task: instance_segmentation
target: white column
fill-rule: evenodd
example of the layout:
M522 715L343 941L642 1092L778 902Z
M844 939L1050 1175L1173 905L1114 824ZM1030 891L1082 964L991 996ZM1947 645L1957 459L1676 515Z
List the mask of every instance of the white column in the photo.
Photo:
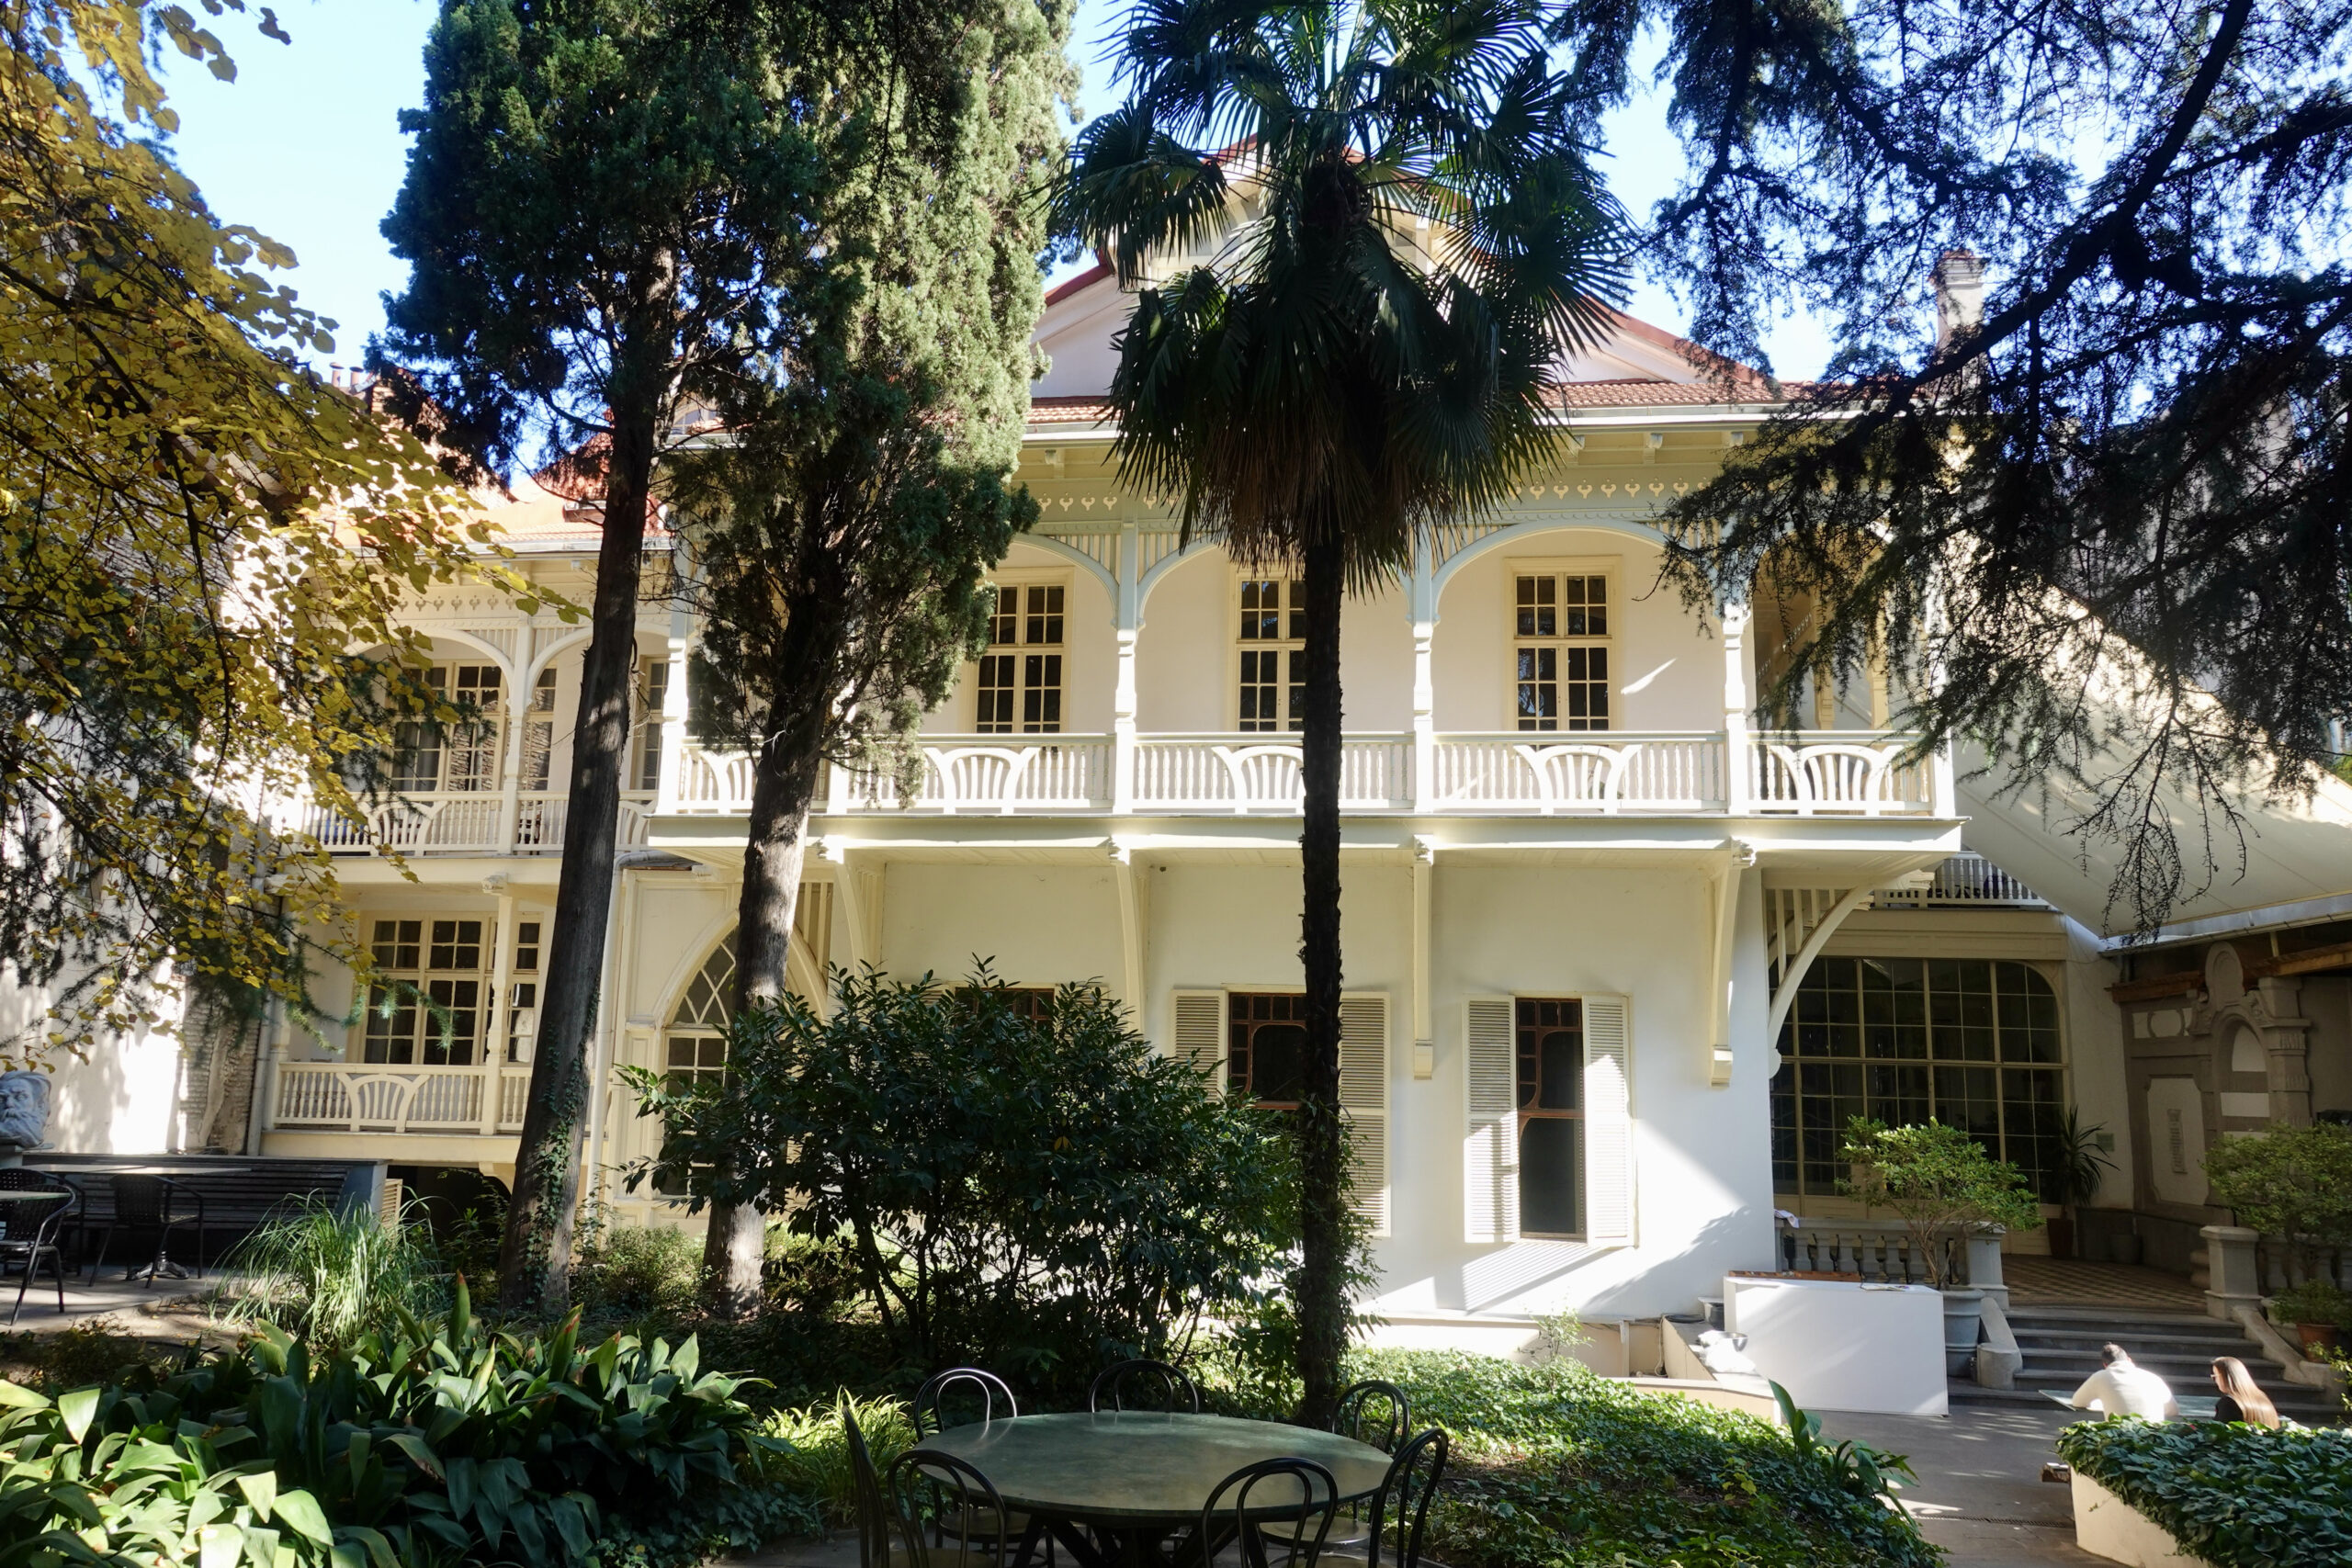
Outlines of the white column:
M1751 809L1752 740L1749 731L1750 698L1747 681L1746 636L1751 620L1747 604L1735 601L1723 604L1719 621L1723 635L1724 664L1724 705L1725 806L1728 816L1746 816Z
M497 1134L503 1074L507 1046L507 1024L515 940L515 901L503 874L484 879L483 889L496 896L497 907L493 964L489 998L488 1015L480 1032L482 1084L478 1131L486 1137Z
M1408 595L1414 649L1412 705L1413 720L1412 809L1416 815L1430 813L1435 799L1435 773L1433 642L1436 616L1432 551L1427 536L1417 540Z
M513 853L519 829L519 794L528 694L522 684L531 674L527 654L533 641L533 628L526 621L518 634L519 643L527 656L502 673L509 687L501 694L500 712L503 716L501 780L501 802L495 841L497 853Z
M1114 745L1111 810L1115 814L1129 814L1133 809L1137 747L1136 705L1136 648L1139 631L1139 538L1136 525L1130 522L1123 527L1118 547L1118 580L1115 628L1117 661L1114 700ZM1140 998L1131 998L1139 1022L1142 1016Z
M1412 868L1412 1004L1413 1037L1411 1069L1414 1078L1426 1079L1434 1076L1434 1053L1430 983L1431 904L1435 840L1430 837L1415 835Z
M685 745L688 711L686 669L692 646L684 612L673 612L672 629L667 643L668 673L662 716L662 742L654 810L656 815L673 814L678 810L678 791Z

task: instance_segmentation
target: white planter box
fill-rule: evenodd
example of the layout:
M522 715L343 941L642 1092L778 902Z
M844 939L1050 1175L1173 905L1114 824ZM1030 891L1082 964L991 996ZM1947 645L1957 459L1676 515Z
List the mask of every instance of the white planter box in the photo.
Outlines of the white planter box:
M1942 1416L1948 1413L1942 1297L1926 1286L1873 1285L1863 1282L1731 1277L1725 1280L1725 1325L1731 1333L1747 1335L1746 1354L1763 1376L1781 1384L1800 1406L1814 1410Z
M2205 1560L2183 1551L2168 1532L2078 1469L2072 1475L2072 1496L2078 1546L2086 1552L2137 1568L2210 1568Z

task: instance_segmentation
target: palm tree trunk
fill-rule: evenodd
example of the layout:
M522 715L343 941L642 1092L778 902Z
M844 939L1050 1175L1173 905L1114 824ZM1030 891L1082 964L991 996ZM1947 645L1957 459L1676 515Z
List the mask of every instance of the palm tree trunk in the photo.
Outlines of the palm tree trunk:
M779 712L783 727L758 749L739 913L734 1010L739 1017L752 1007L777 1003L787 990L789 947L802 880L808 818L822 759L816 734L823 715L813 707L808 713ZM728 1316L739 1316L757 1306L761 1295L765 1222L755 1206L716 1201L710 1209L703 1266L716 1308Z
M659 406L650 395L623 402L616 394L589 643L574 729L563 852L526 1104L507 1220L499 1255L500 1303L507 1311L554 1314L567 1309L572 1231L581 1182L581 1149L594 1095L588 1079L614 880L618 806L628 732L644 533L651 504L650 485ZM492 1018L503 1018L506 998L493 998Z
M1306 625L1302 769L1304 791L1302 958L1306 987L1304 1095L1296 1118L1303 1189L1302 1263L1294 1284L1304 1394L1299 1418L1304 1425L1324 1427L1335 1405L1346 1335L1346 1141L1338 1101L1340 1033L1341 961L1339 799L1341 751L1340 612L1344 588L1344 547L1335 526L1311 535L1303 552Z

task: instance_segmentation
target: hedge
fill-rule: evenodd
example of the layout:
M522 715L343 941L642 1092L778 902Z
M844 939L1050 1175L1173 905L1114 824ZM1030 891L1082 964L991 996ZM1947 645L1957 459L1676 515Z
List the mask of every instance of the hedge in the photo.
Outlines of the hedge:
M2352 1433L2341 1428L2272 1430L2236 1423L2149 1423L2136 1418L2079 1423L2062 1431L2057 1443L2061 1457L2165 1529L2184 1550L2223 1568L2341 1568L2352 1560Z

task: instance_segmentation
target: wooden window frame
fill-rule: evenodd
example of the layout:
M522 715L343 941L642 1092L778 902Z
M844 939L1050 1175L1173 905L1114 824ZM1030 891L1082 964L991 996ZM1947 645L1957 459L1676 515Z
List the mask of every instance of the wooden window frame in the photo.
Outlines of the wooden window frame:
M1306 649L1303 578L1290 574L1275 576L1236 569L1229 585L1226 623L1231 649L1227 683L1227 708L1234 732L1249 734L1296 734L1303 730L1304 658ZM1246 616L1261 617L1269 613L1264 605L1247 603L1268 582L1287 583L1280 592L1282 603L1272 611L1279 636L1250 636ZM1261 712L1245 714L1244 687L1254 693L1271 688L1279 712L1270 718ZM1275 661L1275 681L1266 682L1257 662L1269 657Z
M1073 586L1071 574L1057 572L1012 572L992 577L990 586L999 596L998 606L990 614L989 643L974 665L971 733L1003 736L1062 734L1067 728ZM1002 715L991 711L991 697L1000 693L1005 697ZM997 633L1002 623L1010 623L1011 639L999 642ZM1007 594L1018 602L1010 612L1004 607Z
M497 1010L492 990L498 935L494 915L426 913L413 917L399 914L368 917L370 953L376 956L379 978L370 986L358 1038L360 1062L389 1066L478 1066L486 1047L486 1032ZM470 1030L450 1029L445 1043L440 1021L445 1015L470 1018ZM458 961L468 950L473 954L471 967ZM465 939L465 926L477 928L470 941ZM383 1005L388 998L393 1003L388 1017ZM412 941L406 928L416 928Z
M1610 556L1507 558L1502 578L1503 614L1507 640L1505 710L1509 728L1526 734L1606 733L1617 725L1616 698L1620 671L1612 667L1622 617L1622 557ZM1591 606L1569 604L1566 581L1596 578L1603 582L1599 630L1569 630L1575 616ZM1550 582L1552 592L1550 630L1532 614L1529 623L1521 623L1521 585L1523 580ZM1554 687L1553 711L1548 717L1525 714L1523 687L1541 683ZM1568 694L1571 686L1599 690L1602 713L1577 716ZM1601 660L1600 674L1573 680L1566 667L1577 654ZM1547 677L1533 669L1548 654L1553 664Z

